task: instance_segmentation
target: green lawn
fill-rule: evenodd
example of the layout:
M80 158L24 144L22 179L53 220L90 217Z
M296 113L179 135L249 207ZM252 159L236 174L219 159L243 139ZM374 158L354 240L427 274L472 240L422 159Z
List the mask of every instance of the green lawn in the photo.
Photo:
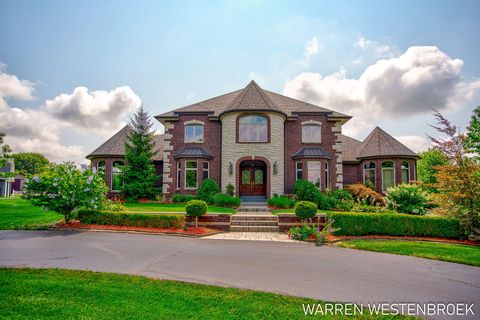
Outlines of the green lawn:
M390 240L350 240L348 241L344 241L334 244L337 246L355 249L397 254L414 256L431 259L458 263L476 266L480 266L480 246L471 246L465 245L430 242L414 241Z
M37 226L50 224L58 221L62 219L62 216L51 211L46 211L39 207L32 206L29 202L18 197L13 197L5 199L0 199L0 229L23 229L34 228Z
M125 205L129 212L185 212L185 204L170 204L148 203L126 203ZM208 206L208 213L218 213L231 214L236 213L234 209L212 206Z
M83 271L71 271L55 269L0 269L0 310L3 319L172 319L305 319L302 303L321 303L310 299L297 298L268 293L179 282L149 279L145 277ZM397 317L357 316L356 319L392 319ZM314 317L324 319L353 319L347 316L342 317L327 315Z

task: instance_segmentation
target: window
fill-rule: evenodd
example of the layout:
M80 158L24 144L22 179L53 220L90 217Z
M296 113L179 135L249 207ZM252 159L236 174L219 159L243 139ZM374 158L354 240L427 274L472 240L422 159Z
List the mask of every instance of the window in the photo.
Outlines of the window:
M123 173L124 163L121 161L114 161L112 167L112 178L111 187L112 191L120 191L123 186L124 183L123 178Z
M176 180L176 188L179 189L181 188L181 162L177 162Z
M364 184L373 184L374 187L376 184L375 179L376 181L376 174L375 163L371 162L364 164L364 176L363 180Z
M305 143L321 143L321 127L320 125L312 124L307 124L302 126L302 142Z
M203 171L202 180L208 179L209 177L209 162L203 162Z
M319 161L309 161L308 164L308 180L316 185L317 189L321 187L321 162Z
M393 187L395 184L395 171L393 162L389 161L387 161L382 163L382 192L386 192L388 188Z
M239 119L239 136L238 138L239 142L268 142L268 123L267 118L263 116L253 115L244 116Z
M195 161L186 161L185 164L185 189L196 189L197 187L197 162Z
M296 180L300 180L303 179L303 163L301 161L297 161L299 162L296 162Z
M200 143L204 141L204 126L200 124L190 124L185 126L185 143Z
M330 183L329 178L330 180L329 171L329 163L327 162L325 162L325 188L329 188L330 187Z
M99 160L96 167L98 173L99 173L104 180L105 180L106 164L107 163L103 160Z
M407 161L403 161L402 163L401 170L401 182L404 183L409 183L410 181L409 164Z

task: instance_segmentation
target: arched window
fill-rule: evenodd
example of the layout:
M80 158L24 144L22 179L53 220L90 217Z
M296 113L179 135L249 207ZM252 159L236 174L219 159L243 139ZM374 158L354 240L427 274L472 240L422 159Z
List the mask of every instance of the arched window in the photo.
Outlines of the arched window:
M402 183L409 183L410 181L409 163L407 161L403 161L402 163L401 170Z
M204 140L204 127L202 124L198 124L194 123L196 124L189 124L185 126L185 143L202 143Z
M375 163L371 162L367 162L369 163L365 163L363 169L364 171L363 176L363 180L364 184L371 184L374 186L376 185L376 181L375 183L376 178Z
M97 164L96 168L99 175L101 175L104 180L105 180L106 164L105 160L101 160L97 162Z
M122 161L114 161L112 167L112 177L111 190L114 191L120 191L122 187L124 182L123 179L123 174L124 162Z
M268 142L268 121L265 116L255 115L248 115L240 118L238 124L238 142Z
M306 125L302 125L302 142L305 143L321 143L321 126L317 124L304 124Z
M387 161L382 163L382 192L386 192L388 188L393 187L395 184L395 174L394 163L391 161Z

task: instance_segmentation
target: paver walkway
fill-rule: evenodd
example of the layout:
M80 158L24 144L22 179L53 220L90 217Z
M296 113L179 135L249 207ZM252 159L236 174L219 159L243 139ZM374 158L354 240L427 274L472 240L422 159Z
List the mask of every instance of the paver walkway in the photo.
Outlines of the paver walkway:
M231 232L227 233L222 233L200 238L203 239L210 239L233 240L240 240L261 241L270 241L283 242L306 243L301 241L293 240L289 239L287 234L282 233L268 232Z

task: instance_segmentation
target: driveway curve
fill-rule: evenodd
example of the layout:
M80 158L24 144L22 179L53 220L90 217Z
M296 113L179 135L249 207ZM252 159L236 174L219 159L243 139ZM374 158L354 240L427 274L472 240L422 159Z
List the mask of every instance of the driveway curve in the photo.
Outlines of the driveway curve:
M319 248L309 244L253 241L207 240L208 239L121 233L41 231L0 231L0 265L11 267L58 268L75 269L145 275L150 277L258 290L331 301L361 303L395 302L400 303L425 303L429 302L444 303L454 302L475 303L474 310L476 315L480 314L480 268L476 267L412 257L324 246Z

